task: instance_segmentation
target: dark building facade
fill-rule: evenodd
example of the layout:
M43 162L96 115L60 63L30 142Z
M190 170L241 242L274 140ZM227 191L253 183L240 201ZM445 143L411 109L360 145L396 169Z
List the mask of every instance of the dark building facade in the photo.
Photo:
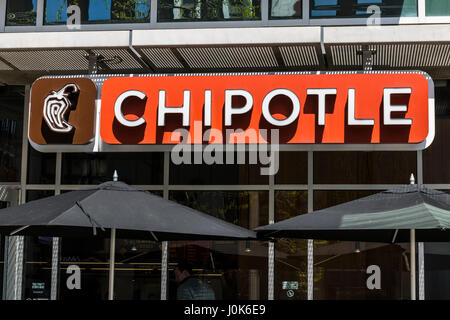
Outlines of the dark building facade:
M450 170L447 157L450 153L450 2L433 0L328 1L225 0L221 1L165 0L104 1L28 0L15 1L3 0L0 4L0 205L6 207L110 181L116 169L121 181L249 229L348 201L407 183L412 172L418 184L450 192ZM374 70L423 70L433 78L435 89L435 139L427 149L406 151L386 150L281 151L278 174L270 176L260 175L260 164L173 164L168 151L112 152L38 152L28 141L30 87L38 77L52 75L64 77L87 74L117 75L142 73L163 74L241 72L361 71L367 66ZM213 287L217 299L286 300L358 299L410 299L410 244L393 244L299 239L281 239L275 242L255 241L186 241L158 242L147 240L117 239L114 299L137 300L176 299L176 285L173 271L180 257L192 265L194 273ZM57 238L2 235L0 245L0 285L3 289L2 299L108 299L109 239ZM450 299L450 245L446 243L418 243L417 299ZM377 265L381 271L381 289L371 289L367 287L368 266ZM69 287L72 265L80 268L81 289ZM70 12L71 5L80 8L80 26Z

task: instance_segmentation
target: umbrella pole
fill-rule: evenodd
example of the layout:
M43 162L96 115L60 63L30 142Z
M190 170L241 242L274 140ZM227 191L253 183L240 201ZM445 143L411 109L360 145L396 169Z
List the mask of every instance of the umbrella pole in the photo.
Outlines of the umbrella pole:
M108 300L113 300L114 298L114 279L115 255L115 251L116 233L116 229L112 227L111 231L110 244L110 256L109 277L109 283L108 296Z
M411 296L411 300L416 300L416 250L415 233L415 229L411 229L410 232L410 280Z

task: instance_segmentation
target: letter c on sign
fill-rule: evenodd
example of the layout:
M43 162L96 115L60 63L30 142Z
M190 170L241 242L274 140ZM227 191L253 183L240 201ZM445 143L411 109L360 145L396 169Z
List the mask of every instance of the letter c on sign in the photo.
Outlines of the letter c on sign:
M291 91L287 89L277 89L268 93L264 99L262 105L262 112L265 119L271 124L277 126L286 126L290 124L295 121L295 119L299 116L300 110L300 103L298 97ZM284 95L291 99L293 105L293 109L291 115L285 119L281 120L275 119L271 114L269 110L269 105L272 99L278 95Z
M114 111L116 119L123 125L129 127L136 127L141 125L146 122L144 118L140 118L136 120L131 121L126 119L123 114L122 111L122 105L123 101L129 97L137 97L142 100L146 99L146 95L142 92L137 90L130 90L121 94L117 99L114 106Z

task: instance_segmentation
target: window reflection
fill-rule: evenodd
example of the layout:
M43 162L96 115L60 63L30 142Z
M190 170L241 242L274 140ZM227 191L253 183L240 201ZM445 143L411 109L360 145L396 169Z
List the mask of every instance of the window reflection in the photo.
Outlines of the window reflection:
M170 274L169 299L176 299L178 285L175 277L174 270L179 260L185 261L191 266L193 275L213 288L216 299L267 299L267 283L268 243L256 241L175 241L170 243L169 268ZM185 191L171 192L171 198L180 203L214 216L250 229L267 223L268 213L268 192L233 192L219 191L215 192Z
M426 9L425 7L426 16L449 16L450 14L450 4L448 1L436 0L426 0L425 3Z
M270 0L270 19L302 19L302 0ZM306 1L308 0L303 0Z
M20 86L0 86L0 171L0 182L20 182L22 146L22 135L24 103L23 96L24 88Z
M37 0L19 0L21 1L13 0L7 0L7 13L6 26L27 26L36 24L36 16Z
M67 7L73 5L78 5L81 10L81 24L109 23L138 23L149 22L150 18L150 0L46 0L45 5L45 24L64 24L67 20Z
M374 11L368 8L374 5L378 7L381 17L404 17L417 16L417 0L336 0L310 0L310 18L345 18L368 17L374 14Z
M236 20L260 20L261 18L260 0L220 0L216 1L212 0L158 0L158 21L161 22L184 21L213 21Z

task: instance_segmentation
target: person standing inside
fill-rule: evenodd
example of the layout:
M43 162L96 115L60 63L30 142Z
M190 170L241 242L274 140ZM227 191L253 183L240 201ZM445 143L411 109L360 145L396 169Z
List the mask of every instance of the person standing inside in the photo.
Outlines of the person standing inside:
M175 270L175 279L178 284L177 293L177 300L215 300L215 295L214 291L210 285L202 281L197 277L193 276L191 267L184 261L180 260Z

